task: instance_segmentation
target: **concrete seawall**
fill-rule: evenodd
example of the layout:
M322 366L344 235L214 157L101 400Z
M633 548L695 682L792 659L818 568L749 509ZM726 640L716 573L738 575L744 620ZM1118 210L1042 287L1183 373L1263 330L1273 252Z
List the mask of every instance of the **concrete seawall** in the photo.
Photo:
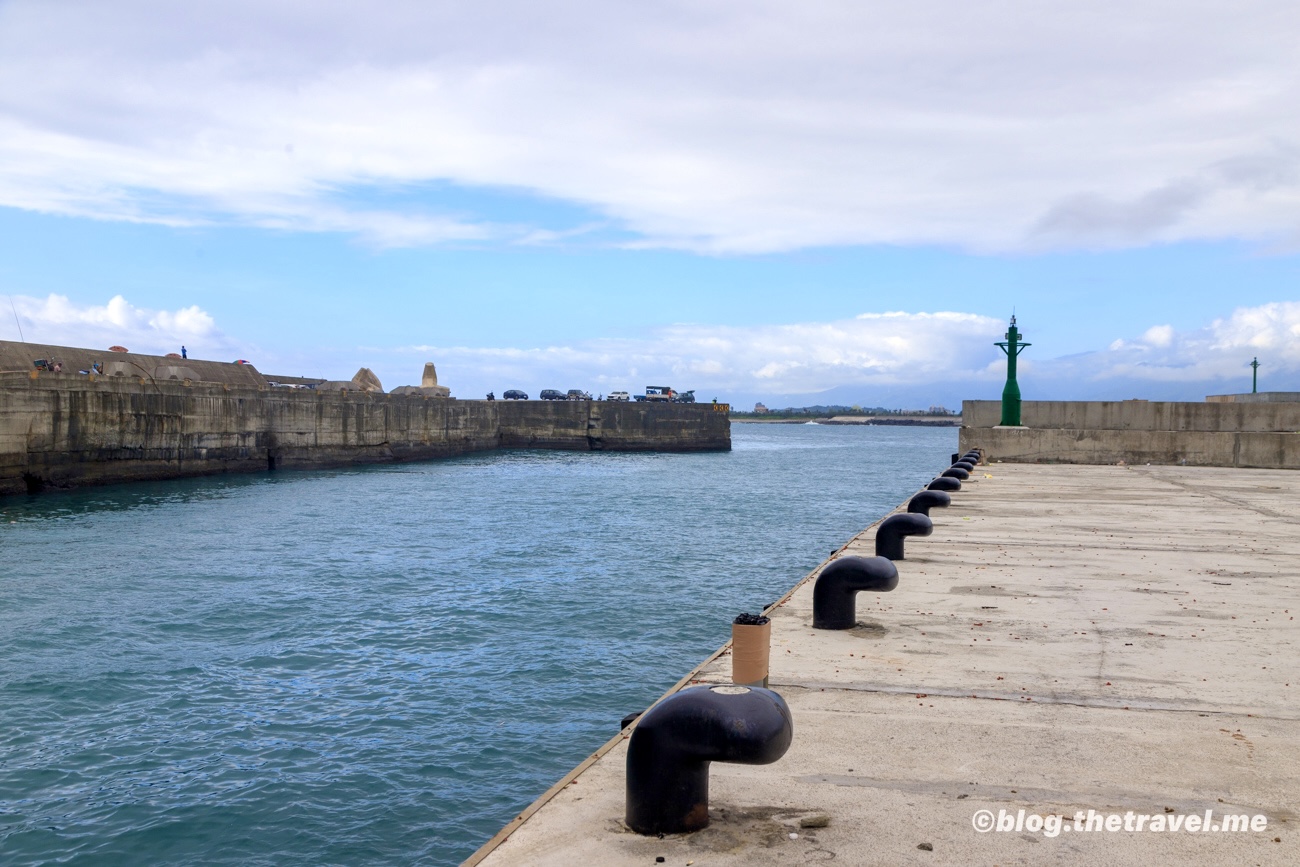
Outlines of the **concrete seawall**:
M1119 462L1255 468L1300 468L1300 402L1162 402L1131 400L1127 401L1025 401L1022 405L1022 428L1000 428L1000 401L964 401L960 449L983 448L987 458L1006 462L1112 464Z
M103 377L44 372L0 374L0 494L108 483L222 473L430 459L500 448L530 448L625 451L690 451L730 449L729 417L707 405L594 402L472 401L377 393L272 389L203 382L159 381L130 376Z

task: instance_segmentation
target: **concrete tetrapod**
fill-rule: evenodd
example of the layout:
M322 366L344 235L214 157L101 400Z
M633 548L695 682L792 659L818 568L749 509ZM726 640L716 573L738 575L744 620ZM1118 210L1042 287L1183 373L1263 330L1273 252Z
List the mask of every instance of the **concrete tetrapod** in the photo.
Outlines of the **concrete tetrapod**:
M926 489L916 494L910 499L907 508L907 512L929 516L929 509L937 507L948 507L951 503L951 497L946 492Z
M948 477L955 478L961 481L968 479L970 474L967 470L954 465L941 473L940 477Z
M904 560L904 538L912 535L927 536L933 532L933 523L927 515L912 513L890 515L880 525L875 536L875 548L877 556L893 560Z
M709 825L708 804L709 764L714 761L768 765L784 756L793 738L793 720L788 706L778 694L765 688L728 685L713 685L684 689L664 699L643 715L632 734L628 748L626 771L626 822L633 831L645 835L685 833L701 830Z
M819 575L813 591L813 628L818 629L850 629L856 624L856 594L861 591L887 592L894 590L898 583L898 569L889 559L882 557L847 556L831 561Z
M928 490L951 492L956 491L961 489L961 483L957 478L942 476L933 480L927 487Z

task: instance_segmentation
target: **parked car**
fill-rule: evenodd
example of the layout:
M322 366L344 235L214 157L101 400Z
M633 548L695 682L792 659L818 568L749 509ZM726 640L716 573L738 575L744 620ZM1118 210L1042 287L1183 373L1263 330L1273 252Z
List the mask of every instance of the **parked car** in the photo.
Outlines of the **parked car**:
M504 391L503 398L507 400L528 400L530 395L520 390L514 389Z
M590 394L580 389L570 389L567 393L567 399L575 401L592 399Z
M543 389L540 394L540 399L545 400L565 400L566 396L564 393L553 389Z
M630 401L630 396L628 392L624 391L616 391L610 393L606 399L610 401L621 401L625 402Z
M683 393L675 393L673 400L674 402L685 403L696 403L694 389Z

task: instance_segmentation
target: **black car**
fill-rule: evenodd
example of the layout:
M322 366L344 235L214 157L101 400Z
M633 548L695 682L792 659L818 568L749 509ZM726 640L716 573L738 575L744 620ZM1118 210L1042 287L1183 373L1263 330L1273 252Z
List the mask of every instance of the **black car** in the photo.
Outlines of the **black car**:
M543 389L540 394L540 399L545 400L567 400L565 393L552 389Z
M580 389L572 389L568 391L566 396L568 400L578 401L579 400L591 400L591 394Z
M503 398L507 400L528 400L530 395L520 390L512 389L504 391Z

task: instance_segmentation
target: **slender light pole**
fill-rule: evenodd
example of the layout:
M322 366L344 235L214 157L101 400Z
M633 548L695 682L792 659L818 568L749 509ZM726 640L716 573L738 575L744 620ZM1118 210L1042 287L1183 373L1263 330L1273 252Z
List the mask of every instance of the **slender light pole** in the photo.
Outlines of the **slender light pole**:
M1008 357L1007 379L1002 396L1002 409L1001 426L1016 427L1021 426L1021 396L1017 380L1017 355L1031 344L1022 342L1020 334L1016 326L1016 318L1013 314L1004 342L995 343Z
M1260 365L1256 356L1253 360L1250 365L1252 368L1252 393L1257 393L1257 372Z
M9 299L20 337L20 342L26 342L22 332L21 324L11 295Z

